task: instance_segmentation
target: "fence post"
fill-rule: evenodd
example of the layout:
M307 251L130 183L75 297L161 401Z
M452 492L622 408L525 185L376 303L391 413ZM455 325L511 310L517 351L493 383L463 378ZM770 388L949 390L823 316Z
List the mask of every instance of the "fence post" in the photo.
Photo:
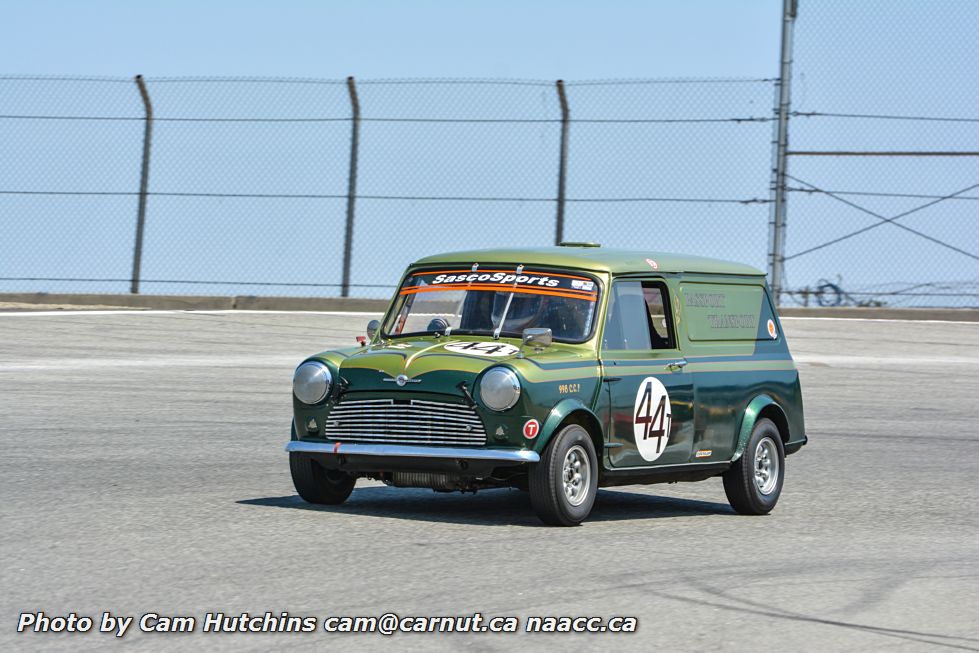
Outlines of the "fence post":
M797 13L797 0L783 0L783 16L780 58L780 70L777 88L775 112L777 117L775 132L772 189L773 199L770 224L770 243L768 261L769 280L776 305L781 305L781 296L784 291L784 260L786 213L786 155L788 144L788 125L790 106L790 92L792 69L792 50L794 23Z
M568 146L569 124L569 108L563 80L557 80L556 85L561 111L561 129L560 152L558 183L555 245L559 245L564 239L564 221Z
M360 105L354 77L350 75L347 79L348 92L351 104L352 116L351 146L350 151L347 204L341 291L341 297L349 297L351 269L352 247L357 185L360 120Z
M137 220L130 293L135 294L139 293L144 232L148 186L153 120L153 107L142 75L136 75L135 79L144 107L144 131Z

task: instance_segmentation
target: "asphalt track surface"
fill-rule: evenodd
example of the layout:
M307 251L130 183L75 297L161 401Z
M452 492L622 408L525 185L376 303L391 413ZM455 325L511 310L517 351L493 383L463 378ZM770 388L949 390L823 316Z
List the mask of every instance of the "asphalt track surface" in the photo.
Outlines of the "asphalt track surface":
M145 312L140 313L0 315L0 516L0 649L174 650L377 649L565 650L569 648L633 650L979 650L979 324L959 323L791 319L783 324L802 374L810 445L788 459L786 484L777 510L765 517L739 517L728 508L720 481L601 490L591 519L578 529L541 527L525 494L507 489L462 496L362 484L343 507L311 507L296 497L282 447L288 436L291 369L305 354L354 340L370 315ZM145 614L196 616L212 611L310 615L447 615L636 616L637 634L466 635L194 634L141 633L134 625L122 640L94 632L80 635L16 634L18 613L39 610L55 615Z

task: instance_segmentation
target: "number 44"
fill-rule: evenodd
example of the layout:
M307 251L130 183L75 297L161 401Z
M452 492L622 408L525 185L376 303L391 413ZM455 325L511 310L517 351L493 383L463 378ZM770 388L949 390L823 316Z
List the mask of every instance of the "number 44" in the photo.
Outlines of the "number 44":
M653 409L652 383L647 381L642 398L639 403L635 417L635 423L644 425L643 441L652 438L657 438L656 449L658 454L661 449L663 438L668 436L671 420L671 416L667 414L666 395L661 395L654 413Z

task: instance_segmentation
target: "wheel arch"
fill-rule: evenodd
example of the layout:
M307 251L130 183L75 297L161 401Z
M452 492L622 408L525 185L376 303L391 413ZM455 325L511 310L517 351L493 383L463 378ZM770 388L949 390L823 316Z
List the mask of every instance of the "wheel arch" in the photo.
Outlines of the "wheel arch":
M535 443L534 450L541 453L553 437L565 426L572 423L578 424L585 428L588 432L595 448L596 458L601 461L604 448L604 431L598 418L590 409L577 399L567 398L558 403L550 412L541 429L541 434Z
M742 455L756 423L761 419L770 419L778 429L783 445L790 440L790 431L787 417L784 411L773 398L766 394L761 394L751 400L745 410L736 447L731 462L737 461Z

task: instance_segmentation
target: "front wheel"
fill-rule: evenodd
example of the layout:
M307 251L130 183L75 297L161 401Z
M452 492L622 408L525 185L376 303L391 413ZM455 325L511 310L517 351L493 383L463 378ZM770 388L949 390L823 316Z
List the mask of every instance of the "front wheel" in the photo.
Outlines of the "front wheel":
M576 423L565 427L549 442L542 455L541 460L532 467L529 476L529 487L532 505L539 518L545 523L551 525L572 526L580 524L590 513L597 495L598 464L591 438L587 430Z
M778 429L770 419L760 419L754 427L742 457L723 475L723 485L730 504L737 513L748 515L760 515L769 513L777 503L783 485L785 465L783 445Z
M297 492L302 499L310 503L332 505L342 504L350 495L356 482L356 477L338 470L328 470L307 455L293 452L290 456L290 469L294 485Z

